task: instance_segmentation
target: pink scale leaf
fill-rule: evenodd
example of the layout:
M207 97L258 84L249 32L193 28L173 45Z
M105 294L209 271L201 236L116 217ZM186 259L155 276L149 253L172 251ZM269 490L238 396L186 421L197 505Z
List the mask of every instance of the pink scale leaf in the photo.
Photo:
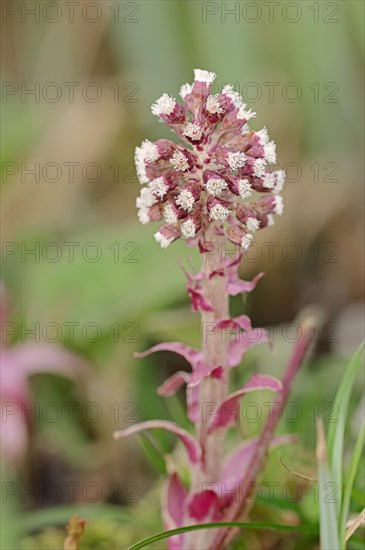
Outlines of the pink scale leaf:
M235 296L241 293L245 293L253 291L259 281L264 275L263 271L254 277L251 281L242 280L236 277L229 278L227 284L226 289L229 295Z
M114 432L114 438L117 439L129 436L150 429L163 429L175 434L181 441L185 447L191 462L196 464L201 458L201 448L198 442L190 433L183 429L173 422L161 420L151 420L136 424L124 430Z
M282 390L282 383L276 378L266 375L257 374L252 376L248 382L239 390L231 394L219 404L218 408L214 414L209 427L209 433L210 433L220 428L227 428L239 420L239 402L245 394L253 391L264 390L268 390L278 392Z
M247 469L259 443L259 438L255 437L242 443L235 447L227 457L223 466L219 485L216 489L223 502L222 505L227 505L231 500L233 492L237 487L237 483L244 483ZM283 445L295 443L298 439L296 435L289 434L287 435L280 435L273 438L270 444L270 449Z
M220 501L218 495L212 490L205 490L195 494L189 499L188 506L188 516L197 523L202 523L219 520L220 514Z
M199 370L191 375L183 371L180 371L174 374L165 381L158 389L158 394L166 397L175 394L180 389L183 384L187 385L186 390L187 408L188 418L194 423L198 422L199 418L199 401L200 389L199 382L208 376L211 376L218 379L223 379L225 374L222 367L217 367L207 373L201 370Z
M242 315L236 318L228 319L223 319L217 322L214 328L224 330L238 331L241 330L252 330L252 326L250 318L246 315Z
M232 339L229 344L229 367L235 367L240 364L245 353L252 347L257 344L261 343L265 343L269 342L269 337L268 333L265 329L261 328L256 328L240 333L237 338Z
M204 296L202 289L196 284L194 288L192 285L188 284L187 289L191 302L193 311L213 311L213 308L209 302Z
M181 387L181 386L190 382L191 375L183 371L178 371L171 376L159 387L157 391L159 395L168 396L174 395Z
M201 281L204 277L204 275L202 271L197 272L192 274L187 271L182 265L180 261L180 266L186 277L188 281L192 282Z
M220 371L217 371L217 369L222 367L216 367L216 366L209 368L207 368L204 364L200 364L199 366L192 374L189 381L189 386L195 386L198 384L205 378L212 375L217 378L221 378L221 376Z
M188 280L193 282L200 281L204 278L204 274L202 272L198 272L194 274L191 274L185 271L185 274Z
M226 378L225 371L223 367L221 366L217 366L219 367L215 367L210 373L210 376L213 378L221 380L225 380Z
M199 384L189 385L191 379L191 375L183 371L179 371L166 380L158 389L158 395L170 396L176 393L185 382L187 384L186 393L188 418L194 423L198 421L199 417Z
M219 496L212 490L205 489L200 492L195 493L189 498L186 512L184 518L184 524L187 525L207 523L220 521L222 518L221 504ZM192 548L201 549L210 547L209 541L213 541L218 529L208 531L204 530L200 530L196 532L187 533L184 541L185 545L180 547L185 549ZM203 483L203 487L212 485L209 483Z
M177 473L172 473L165 481L162 487L161 499L162 505L162 515L165 530L169 530L183 526L184 507L187 496L187 491ZM183 547L183 535L177 535L168 539L168 546L169 550L178 550Z
M191 347L179 342L167 342L158 344L143 352L139 353L135 353L134 356L138 358L143 358L153 353L160 351L170 351L175 353L185 358L187 362L191 364L193 370L197 368L201 362L202 358L202 352L195 348Z
M188 417L192 423L197 423L200 417L199 412L199 407L200 385L194 386L187 386L186 392L187 400L187 409Z
M209 279L213 278L215 276L224 276L227 269L228 271L229 268L232 279L235 273L237 277L238 264L239 265L240 263L242 258L242 254L241 252L233 259L227 258L221 261L220 266L218 269L212 271L209 275Z
M186 390L187 406L188 418L194 423L198 422L199 418L199 400L200 388L199 383L208 376L211 376L218 379L223 379L225 374L222 367L217 367L207 371L199 369L192 374L187 373L184 371L179 371L175 373L164 382L158 389L158 394L167 397L175 394L180 389L183 384L187 385Z

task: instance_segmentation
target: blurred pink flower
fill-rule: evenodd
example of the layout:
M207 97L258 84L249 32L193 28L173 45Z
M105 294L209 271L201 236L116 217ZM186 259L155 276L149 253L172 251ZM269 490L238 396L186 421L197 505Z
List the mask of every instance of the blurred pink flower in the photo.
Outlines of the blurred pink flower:
M28 379L34 374L46 372L73 378L85 369L85 363L83 359L59 345L38 343L24 343L9 345L4 344L4 329L9 318L9 299L4 285L0 282L1 310L1 323L0 366L1 434L1 456L9 463L19 463L25 455L28 445L28 433L30 422L27 416L27 411L32 409L34 404Z

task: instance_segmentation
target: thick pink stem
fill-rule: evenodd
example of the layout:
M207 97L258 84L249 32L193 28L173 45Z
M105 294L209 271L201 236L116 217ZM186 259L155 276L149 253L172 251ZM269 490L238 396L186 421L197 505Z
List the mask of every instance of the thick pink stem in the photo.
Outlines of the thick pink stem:
M203 285L204 296L212 307L213 311L202 311L202 348L205 366L210 369L217 367L222 367L224 374L222 378L208 377L200 383L199 409L200 413L197 428L197 432L202 450L202 467L194 471L192 493L199 493L210 488L211 484L219 481L223 462L224 438L224 430L218 430L212 434L208 434L209 421L218 404L228 395L228 344L221 330L216 330L214 326L216 322L229 317L229 296L226 290L227 280L226 275L216 275L209 279L209 275L216 270L221 270L222 260L224 253L224 239L213 231L205 234L205 242L209 248L209 252L202 254L202 270L204 274ZM208 547L217 534L217 530L208 530L195 533L187 533L184 542L184 548L191 550L198 550Z
M213 307L213 311L202 312L202 346L204 361L207 367L221 366L225 374L223 379L210 377L204 380L201 385L200 402L200 420L198 428L198 432L203 451L204 468L203 481L214 482L219 480L223 456L223 433L219 433L208 435L207 430L209 420L213 411L226 396L228 389L227 371L228 365L228 343L222 331L213 328L216 321L229 317L229 297L226 289L227 281L226 276L215 276L209 279L210 273L220 268L224 251L224 239L212 231L205 236L211 251L202 255L202 270L205 276L203 281L205 297Z

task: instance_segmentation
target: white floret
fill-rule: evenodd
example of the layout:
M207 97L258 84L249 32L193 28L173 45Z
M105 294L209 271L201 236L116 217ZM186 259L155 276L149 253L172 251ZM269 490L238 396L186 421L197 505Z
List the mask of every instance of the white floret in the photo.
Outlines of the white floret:
M145 187L141 189L140 195L136 200L136 204L137 208L144 208L149 207L155 204L156 200L154 196L151 189L147 187Z
M250 133L250 129L247 122L245 122L241 129L241 135L245 136L249 131Z
M232 170L235 170L241 167L243 167L246 161L246 156L241 152L229 152L227 160L229 165Z
M279 170L275 172L276 178L275 177L274 193L277 194L281 192L283 188L285 181L285 171L283 170Z
M259 229L260 225L260 221L253 217L249 217L246 222L246 225L247 229L250 233L254 233L255 232Z
M186 238L190 238L194 237L196 232L196 228L195 224L192 220L188 220L181 224L181 229L182 235Z
M136 168L138 179L141 184L144 184L149 182L149 180L146 173L146 168L145 164L143 160L138 160L136 155L135 160Z
M221 114L225 111L224 110L220 105L218 93L214 95L210 95L207 99L205 109L211 114Z
M159 154L157 146L153 143L148 140L142 142L141 146L136 148L135 153L135 161L137 172L138 177L141 184L146 183L149 181L146 174L146 167L145 162L153 162L159 159Z
M210 219L212 219L218 221L222 221L226 220L229 214L229 210L220 204L216 204L210 211Z
M162 199L166 194L168 190L168 186L164 183L164 178L161 176L150 182L149 186L153 193Z
M173 155L170 160L175 170L180 171L185 171L189 168L189 164L188 159L183 153L179 151L175 151Z
M142 143L141 148L143 155L145 161L149 162L153 162L159 159L159 154L158 149L155 143L153 143L148 140L144 140Z
M273 215L272 214L268 214L267 218L268 222L268 226L272 226L275 225L275 219Z
M198 69L194 69L194 80L197 81L206 83L210 84L211 83L215 80L216 76L215 72L211 72L204 70Z
M178 220L178 218L175 211L174 210L173 206L171 204L167 204L165 207L164 212L164 218L167 224L172 225L176 224Z
M275 142L271 141L265 145L264 146L264 151L265 159L270 163L276 163L276 146Z
M247 234L245 235L244 235L241 241L241 245L243 249L243 250L247 250L250 246L252 242L253 237L251 234Z
M252 118L256 117L256 112L252 111L252 109L250 109L247 111L245 110L246 106L244 103L239 109L237 113L237 119L243 120L244 119L249 120Z
M188 83L187 83L183 85L182 85L180 89L180 95L182 99L185 99L186 95L190 94L192 91L192 85Z
M248 180L246 179L239 180L238 187L239 193L242 199L244 199L250 197L252 194L252 188Z
M154 236L155 240L160 244L162 248L167 248L173 241L173 239L169 239L159 232L158 232L154 234Z
M275 184L275 174L272 172L266 172L264 176L263 177L263 187L269 189L273 189Z
M186 190L182 190L176 200L176 204L180 206L182 208L187 211L191 210L193 206L195 201L194 197L190 191Z
M170 115L173 111L175 107L176 103L176 100L172 97L165 93L152 105L151 110L153 114L159 116L163 114L166 115Z
M254 174L255 176L260 178L264 177L266 172L265 173L266 161L267 160L259 158L254 161Z
M228 187L226 182L222 179L218 179L210 178L206 184L206 188L209 194L214 195L214 196L218 195L224 190Z
M269 141L269 136L266 127L265 127L260 130L261 131L256 132L256 134L259 138L259 141L261 145L266 145Z
M222 94L227 95L232 101L236 108L239 108L247 106L243 103L243 100L239 93L233 90L233 88L231 85L227 85L222 89Z
M142 224L146 224L150 222L150 219L148 213L148 209L144 207L143 207L139 209L137 214L138 216L138 218L141 223Z
M191 139L197 141L201 139L203 131L202 127L199 125L194 123L190 123L184 128L183 135Z
M278 195L275 198L275 212L276 214L281 216L283 213L284 209L284 205L282 196Z

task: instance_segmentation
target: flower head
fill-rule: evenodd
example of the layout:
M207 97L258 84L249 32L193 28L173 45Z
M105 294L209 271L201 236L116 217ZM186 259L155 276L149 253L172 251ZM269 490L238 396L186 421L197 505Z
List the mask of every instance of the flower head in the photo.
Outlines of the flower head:
M164 138L153 143L146 139L136 150L135 157L137 172L141 184L145 184L136 203L141 224L156 221L164 222L154 237L164 248L179 238L201 240L209 227L213 226L220 232L225 231L226 238L246 249L251 244L253 232L273 224L275 214L281 215L283 211L283 201L281 196L285 175L282 170L274 171L272 166L276 161L276 144L270 140L266 127L256 132L250 129L247 122L255 116L232 86L225 86L220 94L211 94L211 87L216 75L212 72L196 69L194 73L195 78L193 84L184 84L179 92L184 104L179 104L173 97L165 93L152 105L152 112L173 130L180 139L180 145Z
M176 100L167 94L165 93L157 100L155 104L153 104L151 109L152 113L158 116L162 114L169 115L173 112L176 104Z

